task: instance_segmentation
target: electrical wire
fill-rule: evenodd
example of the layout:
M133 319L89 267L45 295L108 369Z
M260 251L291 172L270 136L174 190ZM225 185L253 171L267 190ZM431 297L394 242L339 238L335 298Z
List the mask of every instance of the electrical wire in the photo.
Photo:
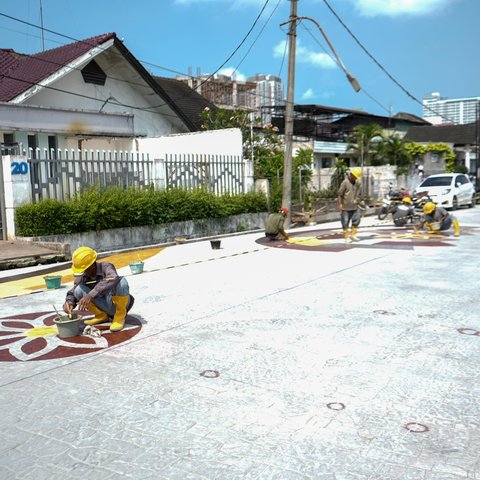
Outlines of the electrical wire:
M211 74L202 82L197 86L200 87L209 80L214 77L214 75L224 67L243 45L255 27L261 17L267 6L270 0L266 0L260 12L257 16L253 24L238 46L234 50L230 56Z
M266 27L271 20L274 14L278 8L282 0L278 0L277 4L272 11L270 15L262 27L260 31L257 35L247 51L238 64L232 74L232 78L233 78L233 74L238 70L245 59L248 56L252 49L255 44L264 31Z
M111 101L111 99L96 98L94 97L82 94L53 87L49 85L45 85L39 82L34 82L23 79L16 78L10 75L5 74L0 77L9 79L30 85L30 87L34 86L38 86L46 89L73 96L95 101L104 104L108 102L113 105L125 107L132 109L174 118L178 118L178 115L175 115L166 113L151 111L151 107L146 108L142 107L138 107L116 101Z
M327 0L323 0L327 7L336 18L339 22L346 30L354 40L360 47L383 72L410 98L425 108L439 116L455 124L457 123L448 117L440 114L439 112L428 106L423 104L423 102L416 97L404 87L400 84L401 83L392 76L386 69L369 51L360 41L347 25L345 23L331 6Z
M304 23L302 19L299 23L309 34L312 38L320 47L330 59L334 62L341 68L337 59L333 56L330 53L319 40L315 37L310 28L308 28ZM380 101L376 99L362 86L361 91L381 108L390 115L390 110L382 104Z
M241 47L248 37L263 13L270 0L266 0L264 5L251 28L240 44L224 63L217 70L198 85L197 88L200 87L211 79L234 55ZM80 40L70 36L44 27L43 30L52 34L75 42L84 44L93 48L97 48L102 51L106 51L107 49L86 40ZM138 60L142 65L146 65L183 76L192 78L196 78L181 72L164 67L154 63L142 60ZM0 16L37 29L42 30L43 27L10 15L0 12ZM65 65L52 61L52 60L35 57L36 60L64 67ZM109 77L109 78L129 84L139 86L144 86L144 84L140 84L126 80L113 77ZM172 100L177 101L187 97L186 95L176 97L172 97ZM167 103L163 103L149 108L158 108L167 105ZM264 95L257 95L272 101L273 97L268 97ZM77 70L81 71L81 69L66 66L72 70ZM123 55L117 52L112 52L119 56ZM34 55L25 55L30 57L34 57ZM61 42L53 42L57 44Z

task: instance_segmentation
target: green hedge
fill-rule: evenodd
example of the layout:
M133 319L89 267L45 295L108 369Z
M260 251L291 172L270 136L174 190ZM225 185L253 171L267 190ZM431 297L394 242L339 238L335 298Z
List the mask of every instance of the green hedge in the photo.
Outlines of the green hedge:
M70 201L64 202L53 200L46 200L18 207L15 212L16 231L18 236L40 236L58 234L67 234L116 228L154 225L178 221L213 218L220 218L243 213L255 213L267 211L267 204L265 196L259 193L251 193L239 195L227 195L217 196L204 190L187 191L179 189L164 191L112 188L105 189L89 188Z

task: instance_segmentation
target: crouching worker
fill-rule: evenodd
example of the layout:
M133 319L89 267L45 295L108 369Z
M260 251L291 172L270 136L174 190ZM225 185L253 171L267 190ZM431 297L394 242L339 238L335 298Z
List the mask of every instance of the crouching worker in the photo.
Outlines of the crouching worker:
M69 315L76 306L80 311L88 310L94 313L94 318L83 322L87 325L94 325L105 322L111 321L110 331L115 332L123 329L127 313L132 308L135 298L129 294L129 286L127 280L119 276L113 264L108 262L97 262L97 253L91 248L83 246L75 250L72 256L72 270L75 276L73 287L67 293L63 309Z
M460 234L460 228L458 220L455 216L450 214L442 207L437 206L432 202L427 202L423 207L424 214L420 224L416 227L420 229L425 227L428 233L436 233L447 230L453 225L454 231L454 235L458 237Z
M288 214L288 210L285 208L280 208L278 212L274 213L271 213L267 219L265 229L265 236L270 240L287 240L289 237L284 228L285 219L287 218Z

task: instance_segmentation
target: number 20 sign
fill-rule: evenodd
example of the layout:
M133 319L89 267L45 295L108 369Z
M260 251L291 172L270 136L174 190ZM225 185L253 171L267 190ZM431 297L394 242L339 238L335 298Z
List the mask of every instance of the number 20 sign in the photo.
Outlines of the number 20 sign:
M14 175L27 174L28 172L28 163L26 162L12 162L11 165L11 174Z

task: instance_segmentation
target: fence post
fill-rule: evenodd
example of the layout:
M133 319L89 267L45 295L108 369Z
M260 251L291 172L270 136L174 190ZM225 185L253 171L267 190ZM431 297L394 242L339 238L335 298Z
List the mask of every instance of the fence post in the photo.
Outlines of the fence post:
M1 240L7 240L6 210L5 207L5 199L4 176L4 164L6 164L4 157L0 157L1 158L0 169L0 219L2 230L2 236Z
M3 187L5 214L5 224L2 217L2 225L3 235L9 240L15 239L15 208L23 204L31 202L32 189L30 180L29 169L29 165L25 156L4 156L2 159Z
M246 193L252 192L254 189L254 172L253 161L248 159L244 160L244 183L243 181L244 186L243 190L245 194Z
M153 172L153 178L152 180L154 184L156 190L164 190L167 188L166 181L166 159L154 159Z

